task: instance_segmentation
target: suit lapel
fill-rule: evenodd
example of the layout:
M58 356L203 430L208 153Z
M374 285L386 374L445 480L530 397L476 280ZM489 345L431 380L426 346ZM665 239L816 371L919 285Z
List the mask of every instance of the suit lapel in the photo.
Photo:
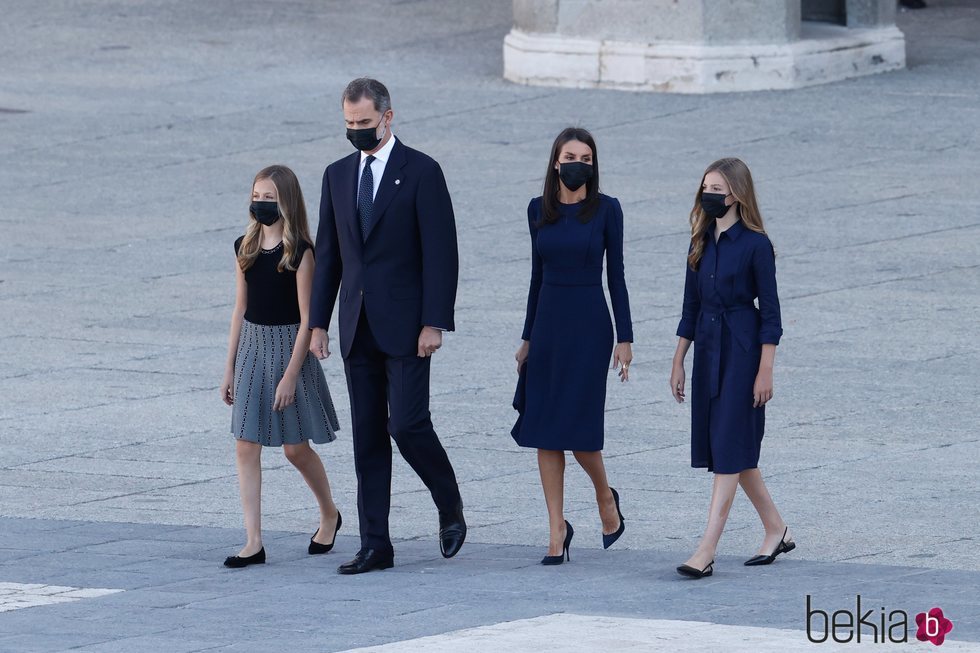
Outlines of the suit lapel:
M396 139L384 171L374 203L374 214L372 223L369 228L365 241L369 238L384 215L386 209L401 186L402 180L402 169L406 162L405 147Z
M344 172L341 187L347 190L344 196L344 204L350 209L343 212L347 217L347 223L355 242L362 245L362 238L357 211L358 175L360 160L360 152L356 152L349 157L349 162L347 168Z

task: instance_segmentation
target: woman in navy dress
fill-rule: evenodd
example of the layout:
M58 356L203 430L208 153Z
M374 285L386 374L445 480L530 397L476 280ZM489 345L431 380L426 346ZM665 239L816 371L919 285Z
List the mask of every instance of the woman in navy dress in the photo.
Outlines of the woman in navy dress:
M715 552L739 484L753 503L766 530L759 554L744 563L751 566L770 564L778 555L796 548L786 526L770 496L758 467L765 417L765 404L773 397L773 362L782 331L775 275L775 255L758 208L750 171L740 159L726 158L712 163L704 173L690 217L692 230L681 319L676 333L679 337L670 380L671 392L678 403L685 400L684 358L693 341L695 350L692 377L692 466L715 473L707 527L696 552L678 570L681 574L697 578L712 575Z
M608 548L625 531L617 492L608 485L601 452L604 441L604 406L610 358L622 381L627 381L631 356L632 330L623 261L623 214L618 200L599 193L599 174L595 141L585 129L567 128L558 135L551 150L542 197L533 199L527 208L532 248L532 271L522 345L516 355L520 379L515 405L522 413L512 432L519 446L537 448L539 468L549 516L550 530L549 551L541 564L559 564L565 560L574 530L563 517L563 484L566 450L570 450L593 482L602 525L603 547ZM617 345L613 349L614 333L602 286L603 257L606 261L608 286L616 322Z

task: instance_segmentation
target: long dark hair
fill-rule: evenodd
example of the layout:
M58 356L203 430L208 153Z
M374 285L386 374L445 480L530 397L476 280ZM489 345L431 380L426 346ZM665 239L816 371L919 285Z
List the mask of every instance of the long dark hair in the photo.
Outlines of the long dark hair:
M718 172L727 182L731 193L736 201L738 214L745 227L758 233L766 234L762 217L758 205L752 177L749 168L741 159L728 157L717 160L709 165L702 176L689 217L691 228L691 245L688 257L688 265L693 270L697 270L704 251L704 237L714 226L714 219L707 216L701 207L704 180L709 173Z
M599 168L596 144L591 134L585 129L574 127L568 127L557 136L552 147L544 182L542 201L542 224L552 224L557 222L560 216L559 209L559 192L560 186L559 171L554 167L562 148L567 142L578 141L588 145L592 152L592 159L593 175L586 183L586 197L578 213L579 221L588 222L595 214L599 205Z
M283 165L272 165L261 170L253 181L252 190L259 180L268 179L275 185L278 197L278 208L284 222L283 237L283 254L277 266L279 272L285 270L296 271L301 261L295 259L302 240L308 245L312 244L305 205L302 193L297 177L291 169ZM239 267L244 271L250 268L259 254L261 237L261 224L251 215L242 243L239 247L238 258Z

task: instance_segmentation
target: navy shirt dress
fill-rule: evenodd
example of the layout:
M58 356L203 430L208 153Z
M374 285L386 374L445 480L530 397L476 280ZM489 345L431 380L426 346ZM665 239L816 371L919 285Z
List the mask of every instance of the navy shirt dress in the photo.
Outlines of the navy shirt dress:
M713 224L705 236L705 248L697 270L687 269L682 315L676 335L693 341L694 357L690 391L692 415L691 450L692 468L706 468L710 472L730 474L757 467L764 432L765 406L753 408L753 387L759 368L762 344L778 345L782 332L775 274L775 254L768 236L748 229L740 219L715 240Z
M528 358L522 370L514 406L522 413L511 433L520 446L551 450L600 451L604 444L604 406L614 340L613 327L602 286L603 258L606 262L607 280L618 342L632 342L633 337L623 258L623 212L617 199L601 194L599 206L593 218L584 223L577 217L582 204L560 205L560 219L554 224L539 224L542 217L541 197L532 200L527 210L532 246L532 269L523 339L530 341Z

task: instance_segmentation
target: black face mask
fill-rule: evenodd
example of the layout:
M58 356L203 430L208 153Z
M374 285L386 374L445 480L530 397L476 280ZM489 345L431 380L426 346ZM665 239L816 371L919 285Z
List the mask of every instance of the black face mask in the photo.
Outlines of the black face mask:
M703 192L701 196L701 208L708 217L714 219L720 219L727 213L731 206L724 203L728 195L719 193L709 193Z
M250 206L250 213L258 222L266 226L270 226L276 223L280 218L278 203L274 201L253 201Z
M377 128L383 123L383 116L381 122L377 126L360 129L356 129L348 128L346 134L348 139L357 150L364 151L371 151L377 148L383 139L385 133L383 129L381 139L377 135Z
M563 184L571 191L576 191L593 177L593 165L582 162L567 162L559 164L559 176Z

